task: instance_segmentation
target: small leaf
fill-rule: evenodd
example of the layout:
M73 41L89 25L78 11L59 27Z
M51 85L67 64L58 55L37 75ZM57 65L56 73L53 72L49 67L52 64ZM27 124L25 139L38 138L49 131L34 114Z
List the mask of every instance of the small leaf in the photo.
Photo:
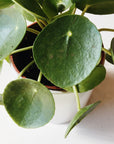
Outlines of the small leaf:
M93 70L89 76L80 83L77 85L78 92L82 93L83 92L90 90L94 88L98 85L104 80L106 73L105 67L101 65L98 66ZM63 88L66 90L70 92L74 92L73 91L72 87L68 87L70 88Z
M13 0L15 3L19 5L30 13L31 13L38 17L39 18L44 19L48 18L47 17L43 11L38 1L36 0Z
M77 85L79 92L84 92L90 90L94 88L98 85L104 80L106 73L105 67L101 65L99 66L97 66L87 78Z
M12 0L0 0L0 9L3 9L12 5L13 5L13 4Z
M114 37L111 41L111 43L109 51L111 52L111 56L107 54L106 55L106 60L112 64L114 64Z
M3 95L3 99L5 107L7 111L14 121L20 126L26 128L36 128L44 125L49 122L52 118L54 114L55 109L54 100L52 95L50 91L44 86L40 83L39 82L28 79L19 79L9 83L5 89Z
M82 16L76 15L67 15L69 16L64 16L56 20L43 29L43 30L37 37L34 43L33 50L33 56L38 67L42 72L45 77L57 86L62 88L67 87L69 87L78 84L88 76L96 66L97 63L100 58L101 54L101 50L102 44L101 36L94 24L92 23L86 18Z
M86 117L86 115L90 113L90 112L96 108L96 107L100 102L101 101L97 101L97 102L89 105L83 108L78 112L77 113L72 120L69 125L66 131L65 136L66 138L70 132L74 127L75 126L85 117Z
M24 35L26 31L26 23L23 17L16 9L12 8L6 8L8 9L4 9L0 11L0 60L4 59L5 58L16 48L21 41L24 36Z
M87 11L87 12L95 14L110 14L114 13L114 0L73 0L74 3L76 3L76 7L82 10L85 10L83 9L87 6L85 5L89 5L90 6Z
M111 48L110 50L111 52L113 64L114 62L114 37L111 42Z

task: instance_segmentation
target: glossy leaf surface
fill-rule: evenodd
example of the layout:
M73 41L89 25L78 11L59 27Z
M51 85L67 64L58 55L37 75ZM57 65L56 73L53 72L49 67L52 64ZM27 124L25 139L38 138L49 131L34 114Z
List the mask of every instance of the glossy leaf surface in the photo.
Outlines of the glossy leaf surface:
M78 92L82 93L83 92L90 90L94 88L98 85L104 80L106 73L105 67L101 65L99 66L98 66L93 70L89 76L80 83L77 85ZM73 92L73 91L72 87L68 88L65 88L65 90L72 92Z
M0 9L2 9L10 6L14 4L13 3L12 0L0 0Z
M24 7L23 9L20 5L15 4L15 8L20 11L25 18L26 19L29 21L34 22L35 22L35 17L31 14L25 10L24 11Z
M76 3L76 7L82 10L84 9L86 5L90 5L90 6L87 11L87 12L95 14L110 14L114 13L114 0L74 0L72 1Z
M57 86L62 87L62 88L71 86L75 85L79 83L87 77L92 71L95 67L100 57L101 53L102 42L100 34L95 26L86 18L81 16L76 15L72 15L70 16L65 16L58 19L52 23L47 26L39 35L36 39L34 44L33 51L33 55L36 63L39 68L45 76L48 79Z
M54 114L55 107L53 97L51 93L46 87L39 83L39 82L28 79L19 79L14 81L13 81L7 85L7 86L4 91L3 95L3 99L5 107L7 111L14 121L20 126L26 128L36 128L44 125L50 121Z
M13 0L13 1L21 6L26 10L29 12L31 12L36 16L39 18L44 19L46 18L46 16L41 7L39 4L40 3L36 0Z
M87 116L87 114L88 114L93 110L97 107L96 106L101 102L99 101L93 104L91 104L83 108L78 112L77 113L71 121L66 131L65 136L66 138L67 136L74 127L75 126L79 123L80 123L81 120Z
M13 8L6 8L8 9L4 9L0 11L0 60L1 60L7 57L18 45L21 41L24 36L24 35L26 31L26 23L23 16L15 9Z

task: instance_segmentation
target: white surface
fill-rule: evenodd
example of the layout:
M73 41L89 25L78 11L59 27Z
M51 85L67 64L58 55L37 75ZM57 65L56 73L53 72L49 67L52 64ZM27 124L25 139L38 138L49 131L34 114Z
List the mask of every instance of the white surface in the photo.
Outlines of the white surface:
M63 123L70 122L75 115L77 111L77 107L76 100L74 93L68 92L55 91L51 91L53 95L55 103L55 114L52 120L51 121L52 123L57 124L61 124ZM92 91L92 90L82 93L79 93L80 103L81 107L84 107L87 103L91 95Z
M91 113L77 126L72 130L67 139L64 139L64 134L68 124L60 125L55 125L50 123L47 125L41 128L32 130L28 130L21 128L17 127L17 126L10 118L6 112L3 106L0 106L0 144L53 144L104 144L114 144L114 66L109 64L110 63L106 63L105 65L107 69L107 75L105 80L98 87L97 86L93 92L90 100L89 103L92 103L98 100L100 100L103 102ZM87 15L85 16L89 16L92 21L96 24L98 28L107 27L114 28L114 15L104 16L98 16L90 17L93 15ZM7 65L7 68L4 68L4 72L0 74L0 92L3 92L3 90L6 84L13 79L17 78L17 74L13 71L9 71L10 68ZM111 38L114 37L114 33L104 32L102 33L105 47L108 48L110 43Z

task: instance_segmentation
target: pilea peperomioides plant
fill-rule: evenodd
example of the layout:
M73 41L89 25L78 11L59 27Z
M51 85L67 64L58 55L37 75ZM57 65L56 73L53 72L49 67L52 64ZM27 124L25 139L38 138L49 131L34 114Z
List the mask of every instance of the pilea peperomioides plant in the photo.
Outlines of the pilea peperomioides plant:
M103 50L106 54L106 59L114 65L114 39L112 39L110 49L108 50L103 47L103 42L99 31L110 31L114 32L114 29L104 28L98 30L97 28L88 18L84 17L85 12L102 15L103 14L110 14L114 13L114 0L46 0L0 0L0 70L2 67L2 63L5 58L7 60L10 55L27 50L32 49L33 55L33 60L21 71L18 79L9 83L6 87L4 91L0 96L0 104L5 106L6 110L12 118L19 126L27 128L36 128L44 125L49 122L52 118L54 114L55 109L55 105L52 93L41 83L42 74L51 82L56 86L68 91L74 92L76 97L77 107L78 111L73 119L70 124L66 132L65 136L67 136L73 127L77 124L90 112L100 103L99 101L95 103L82 108L80 106L80 102L79 98L78 93L84 92L92 89L103 81L105 77L106 71L104 67L101 62L101 53ZM29 79L21 79L22 74L35 62L37 66L40 70L40 73L37 81ZM35 40L32 46L27 47L17 50L15 50L22 40L26 32L28 31L37 35ZM32 22L36 21L41 28L41 32L31 28L27 28L26 24L26 20L32 21ZM77 16L76 12L76 8L82 9L82 14Z

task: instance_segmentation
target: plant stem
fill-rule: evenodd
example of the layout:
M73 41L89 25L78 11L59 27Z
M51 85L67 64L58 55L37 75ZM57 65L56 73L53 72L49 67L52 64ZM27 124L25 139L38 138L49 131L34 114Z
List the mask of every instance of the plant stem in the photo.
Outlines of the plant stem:
M11 55L17 53L21 52L32 49L34 47L32 46L28 46L30 47L26 47L24 48L18 49L12 52Z
M114 29L105 28L101 28L100 30L99 28L99 32L105 31L114 32Z
M79 112L81 108L80 107L80 101L78 93L76 86L73 86L73 90L76 98L77 105L77 109Z
M30 62L20 73L18 77L19 78L23 75L26 70L34 63L34 60Z
M90 6L91 5L86 5L83 11L82 12L81 16L84 16L85 12L87 11Z
M40 32L36 30L31 28L27 28L27 31L35 34L38 35Z
M0 105L3 105L3 97L1 93L0 96Z
M111 52L108 50L104 48L101 49L106 53L111 56Z
M73 10L72 14L75 14L76 12L76 8L77 10L76 6Z
M48 24L44 21L40 19L38 20L45 26Z
M40 82L42 77L42 72L40 72L38 78L38 82Z
M41 29L45 28L44 27L40 21L38 21L40 20L36 18L36 20Z

